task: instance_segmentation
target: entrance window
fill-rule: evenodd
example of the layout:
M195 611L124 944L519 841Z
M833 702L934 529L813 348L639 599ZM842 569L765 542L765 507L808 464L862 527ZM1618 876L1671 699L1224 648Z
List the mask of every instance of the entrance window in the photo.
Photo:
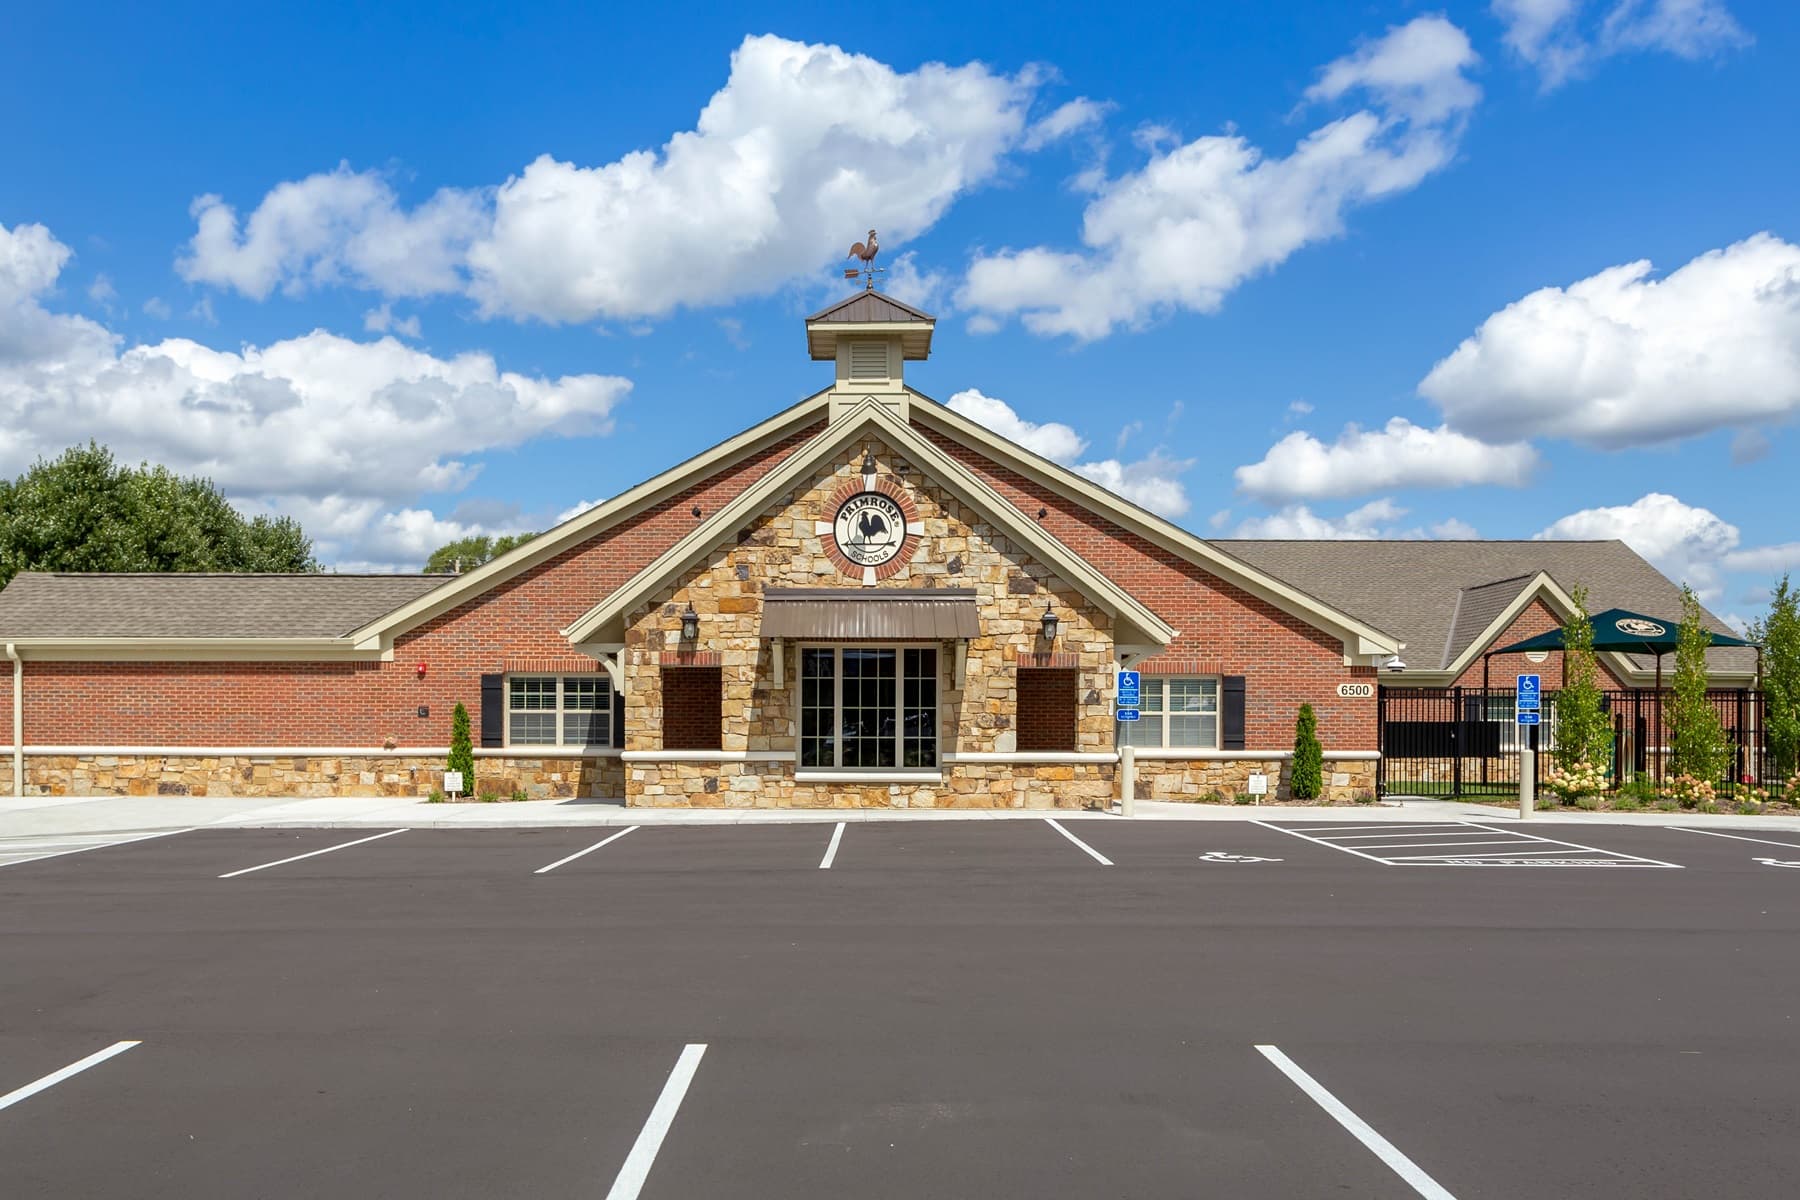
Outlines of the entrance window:
M800 764L801 768L859 770L928 769L938 766L938 664L936 647L843 647L802 647L800 670Z
M1178 748L1213 749L1219 746L1219 679L1206 677L1194 678L1142 676L1140 719L1135 722L1118 722L1118 744L1142 748Z

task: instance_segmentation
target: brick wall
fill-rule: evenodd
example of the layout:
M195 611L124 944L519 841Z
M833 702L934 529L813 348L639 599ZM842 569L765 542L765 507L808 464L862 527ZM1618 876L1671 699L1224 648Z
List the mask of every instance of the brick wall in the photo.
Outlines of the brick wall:
M1377 744L1375 699L1339 698L1335 689L1340 682L1375 681L1373 666L1344 667L1342 641L1289 614L1043 486L930 429L918 429L1180 632L1177 640L1162 657L1206 662L1222 673L1246 676L1246 746L1252 750L1291 747L1298 704L1309 700L1317 712L1321 742L1329 749L1374 749ZM1145 661L1144 670L1157 670L1156 660Z
M480 675L503 670L506 657L569 655L568 641L559 632L696 525L693 506L710 516L820 430L817 424L759 452L595 538L574 546L514 579L396 639L394 661L383 663L87 663L25 662L26 734L28 745L81 745L380 747L390 736L400 746L447 746L453 705L462 700L480 729ZM1 711L10 736L10 707ZM419 706L429 707L429 718L416 717Z
M662 743L664 749L716 750L721 748L723 679L720 667L688 666L666 666L661 669L662 697Z
M1079 670L1062 668L1019 667L1017 682L1017 744L1020 751L1068 752L1076 749Z

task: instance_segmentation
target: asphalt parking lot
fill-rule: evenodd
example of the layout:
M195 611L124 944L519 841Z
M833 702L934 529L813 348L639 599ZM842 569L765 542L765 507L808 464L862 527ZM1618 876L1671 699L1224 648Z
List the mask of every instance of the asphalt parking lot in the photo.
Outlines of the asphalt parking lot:
M199 830L0 866L0 1170L7 1196L266 1197L414 1196L817 1197L1791 1196L1800 1177L1800 954L1800 832L1722 838L1663 828L1585 826L1572 834L1452 821L1328 827L1271 816L1263 824L1043 820L481 831Z

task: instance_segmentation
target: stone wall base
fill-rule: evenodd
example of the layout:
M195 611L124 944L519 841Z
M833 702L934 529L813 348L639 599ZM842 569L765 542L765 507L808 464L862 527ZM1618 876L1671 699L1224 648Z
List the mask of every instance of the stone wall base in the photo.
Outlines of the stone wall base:
M836 809L885 808L922 809L1101 809L1110 805L1116 794L1115 763L1051 764L957 764L947 768L941 783L805 782L796 780L792 763L664 763L630 765L626 787L627 805L645 807L732 807Z
M444 760L438 756L195 756L167 755L27 756L25 760L25 795L130 796L170 795L315 798L346 796L423 797L443 785ZM616 758L521 758L476 758L475 793L509 798L519 790L529 799L618 798L624 790L622 763ZM10 758L0 761L0 794L12 794L12 764Z
M1196 761L1138 760L1137 765L1137 798L1161 801L1229 803L1294 803L1290 793L1291 761L1274 758L1267 760L1204 760ZM1375 794L1375 762L1371 760L1325 761L1322 794L1317 800L1298 803L1373 801ZM1268 793L1259 797L1249 796L1249 776L1255 772L1267 775Z

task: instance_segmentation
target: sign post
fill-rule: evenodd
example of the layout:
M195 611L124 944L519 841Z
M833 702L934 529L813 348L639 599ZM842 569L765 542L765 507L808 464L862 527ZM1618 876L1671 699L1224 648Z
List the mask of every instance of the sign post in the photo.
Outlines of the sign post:
M1117 722L1134 722L1140 720L1141 676L1138 671L1122 671L1117 672L1115 705ZM1126 745L1119 748L1121 783L1121 814L1127 818L1135 815L1135 752L1133 747Z
M1516 680L1515 706L1516 722L1520 732L1520 820L1529 819L1534 811L1536 782L1536 727L1541 723L1541 676L1534 674L1520 674Z

